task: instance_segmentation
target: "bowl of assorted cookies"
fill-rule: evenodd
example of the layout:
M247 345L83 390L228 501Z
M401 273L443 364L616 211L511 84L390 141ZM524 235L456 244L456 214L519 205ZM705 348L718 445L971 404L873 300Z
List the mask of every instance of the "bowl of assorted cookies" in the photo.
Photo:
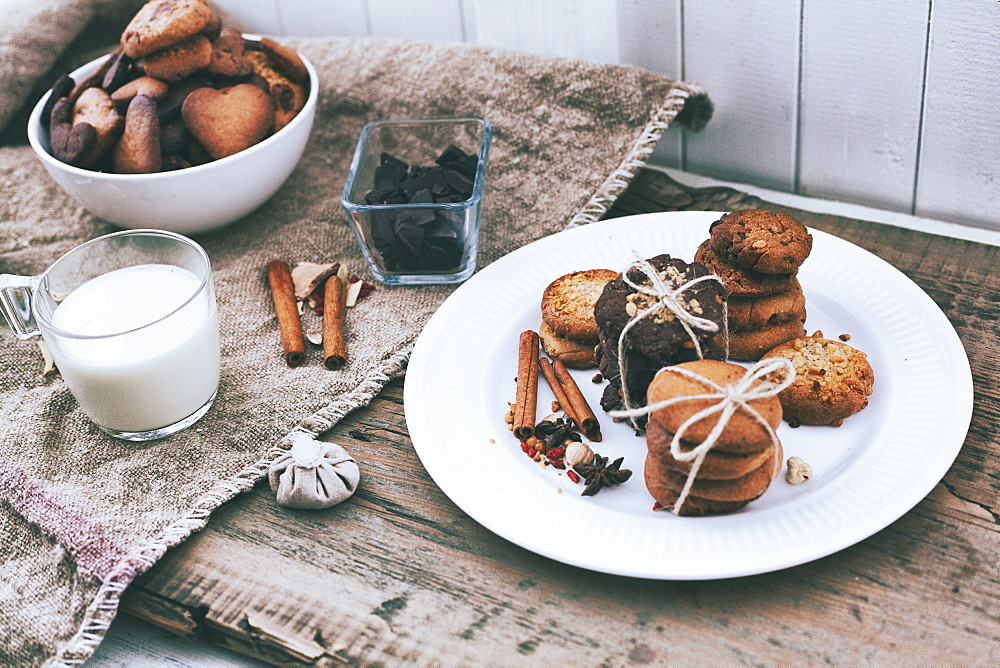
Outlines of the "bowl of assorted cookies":
M142 7L122 33L119 48L59 78L35 106L28 121L28 141L54 181L94 215L125 228L156 228L187 234L207 232L244 217L265 203L286 181L302 156L314 121L319 89L316 70L304 56L273 39L245 34L222 26L217 16L199 0L153 0Z

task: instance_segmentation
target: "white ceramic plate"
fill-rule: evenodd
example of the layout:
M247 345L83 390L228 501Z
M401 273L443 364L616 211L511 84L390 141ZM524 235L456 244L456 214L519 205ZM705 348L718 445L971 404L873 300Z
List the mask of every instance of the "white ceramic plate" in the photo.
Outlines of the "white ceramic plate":
M406 375L404 398L407 424L415 449L432 478L457 505L491 531L527 549L562 562L607 573L659 579L713 579L768 572L813 560L854 544L887 526L917 504L945 474L962 446L970 422L973 400L971 374L965 351L945 315L919 287L885 261L839 238L814 230L814 250L798 274L807 299L807 331L822 330L830 339L849 332L850 344L868 353L876 377L871 404L839 428L781 426L778 431L787 456L801 456L814 467L815 476L805 484L792 487L780 476L763 496L736 514L682 519L667 512L654 512L642 475L646 442L602 412L598 403L604 385L590 382L596 371L573 372L601 421L604 438L593 450L611 458L622 456L635 475L625 484L588 497L561 472L532 462L506 427L503 417L515 395L518 333L539 326L541 293L551 280L570 271L602 267L621 271L632 259L667 253L690 261L718 212L674 212L620 218L563 232L532 243L489 265L453 293L434 314L417 341ZM544 416L553 397L540 380L538 419Z

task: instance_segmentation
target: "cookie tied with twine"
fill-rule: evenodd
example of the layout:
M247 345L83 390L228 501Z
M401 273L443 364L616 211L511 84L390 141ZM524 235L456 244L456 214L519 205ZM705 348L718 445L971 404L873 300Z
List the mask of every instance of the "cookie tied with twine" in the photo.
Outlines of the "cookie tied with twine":
M647 406L635 409L610 412L614 417L633 417L645 415L672 435L667 454L673 461L691 463L688 475L678 474L675 468L659 467L664 463L652 450L646 464L657 468L646 471L647 488L657 501L676 515L692 515L735 511L761 495L780 470L782 460L781 445L775 430L781 419L781 407L777 394L795 380L794 366L782 359L768 359L746 369L738 365L714 360L702 360L664 368L657 375L649 389ZM771 456L750 474L734 480L699 481L699 469L713 450L726 453L744 454L768 450Z
M607 285L595 308L595 314L601 330L605 356L615 362L622 403L626 411L642 405L631 380L629 364L637 356L656 363L652 369L708 357L725 357L728 345L728 332L726 326L726 291L720 278L698 263L691 263L663 254L646 260L635 260L614 280ZM639 430L642 425L633 417L629 417L632 427Z
M283 506L302 509L320 509L330 507L350 497L356 491L360 478L360 472L356 462L341 445L332 443L320 442L307 433L295 432L288 437L293 441L288 452L277 459L268 467L268 478L271 489L276 493L277 502Z

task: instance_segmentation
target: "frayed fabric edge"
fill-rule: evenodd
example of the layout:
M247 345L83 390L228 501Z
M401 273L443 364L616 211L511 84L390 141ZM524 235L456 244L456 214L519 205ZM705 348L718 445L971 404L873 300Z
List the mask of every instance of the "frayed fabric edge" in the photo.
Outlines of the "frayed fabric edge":
M220 481L196 500L188 511L139 548L122 559L106 577L86 612L78 631L62 650L44 665L49 666L79 666L89 659L100 644L116 615L123 592L137 577L155 564L169 549L183 542L192 534L206 526L213 511L236 496L249 490L266 475L270 465L287 451L291 444L291 433L304 432L315 437L331 428L351 412L367 405L377 396L388 382L404 373L412 348L411 344L403 351L392 354L353 389L340 395L332 402L301 421L260 458L229 479Z
M606 214L616 200L647 161L666 129L675 121L684 123L694 130L700 130L711 118L713 107L706 91L698 84L675 82L662 105L653 111L649 121L625 158L601 185L581 210L570 220L565 229L577 227L598 221Z

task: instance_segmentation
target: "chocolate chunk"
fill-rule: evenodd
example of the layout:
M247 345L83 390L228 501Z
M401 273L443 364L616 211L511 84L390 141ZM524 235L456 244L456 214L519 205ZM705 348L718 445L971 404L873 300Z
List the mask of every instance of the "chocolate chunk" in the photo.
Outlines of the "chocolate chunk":
M445 178L449 186L457 193L465 195L464 199L468 199L472 194L474 181L474 177L470 178L462 173L455 170L450 169L445 171Z
M372 211L370 240L381 256L386 269L393 272L445 272L455 270L460 264L465 244L465 212L419 208L397 211ZM459 203L471 198L478 157L451 145L442 152L431 166L411 165L385 152L381 154L374 175L374 186L363 198L370 205ZM469 163L472 167L470 178Z
M443 166L448 165L461 159L469 156L466 153L453 144L447 147L439 156L436 160L436 163Z

